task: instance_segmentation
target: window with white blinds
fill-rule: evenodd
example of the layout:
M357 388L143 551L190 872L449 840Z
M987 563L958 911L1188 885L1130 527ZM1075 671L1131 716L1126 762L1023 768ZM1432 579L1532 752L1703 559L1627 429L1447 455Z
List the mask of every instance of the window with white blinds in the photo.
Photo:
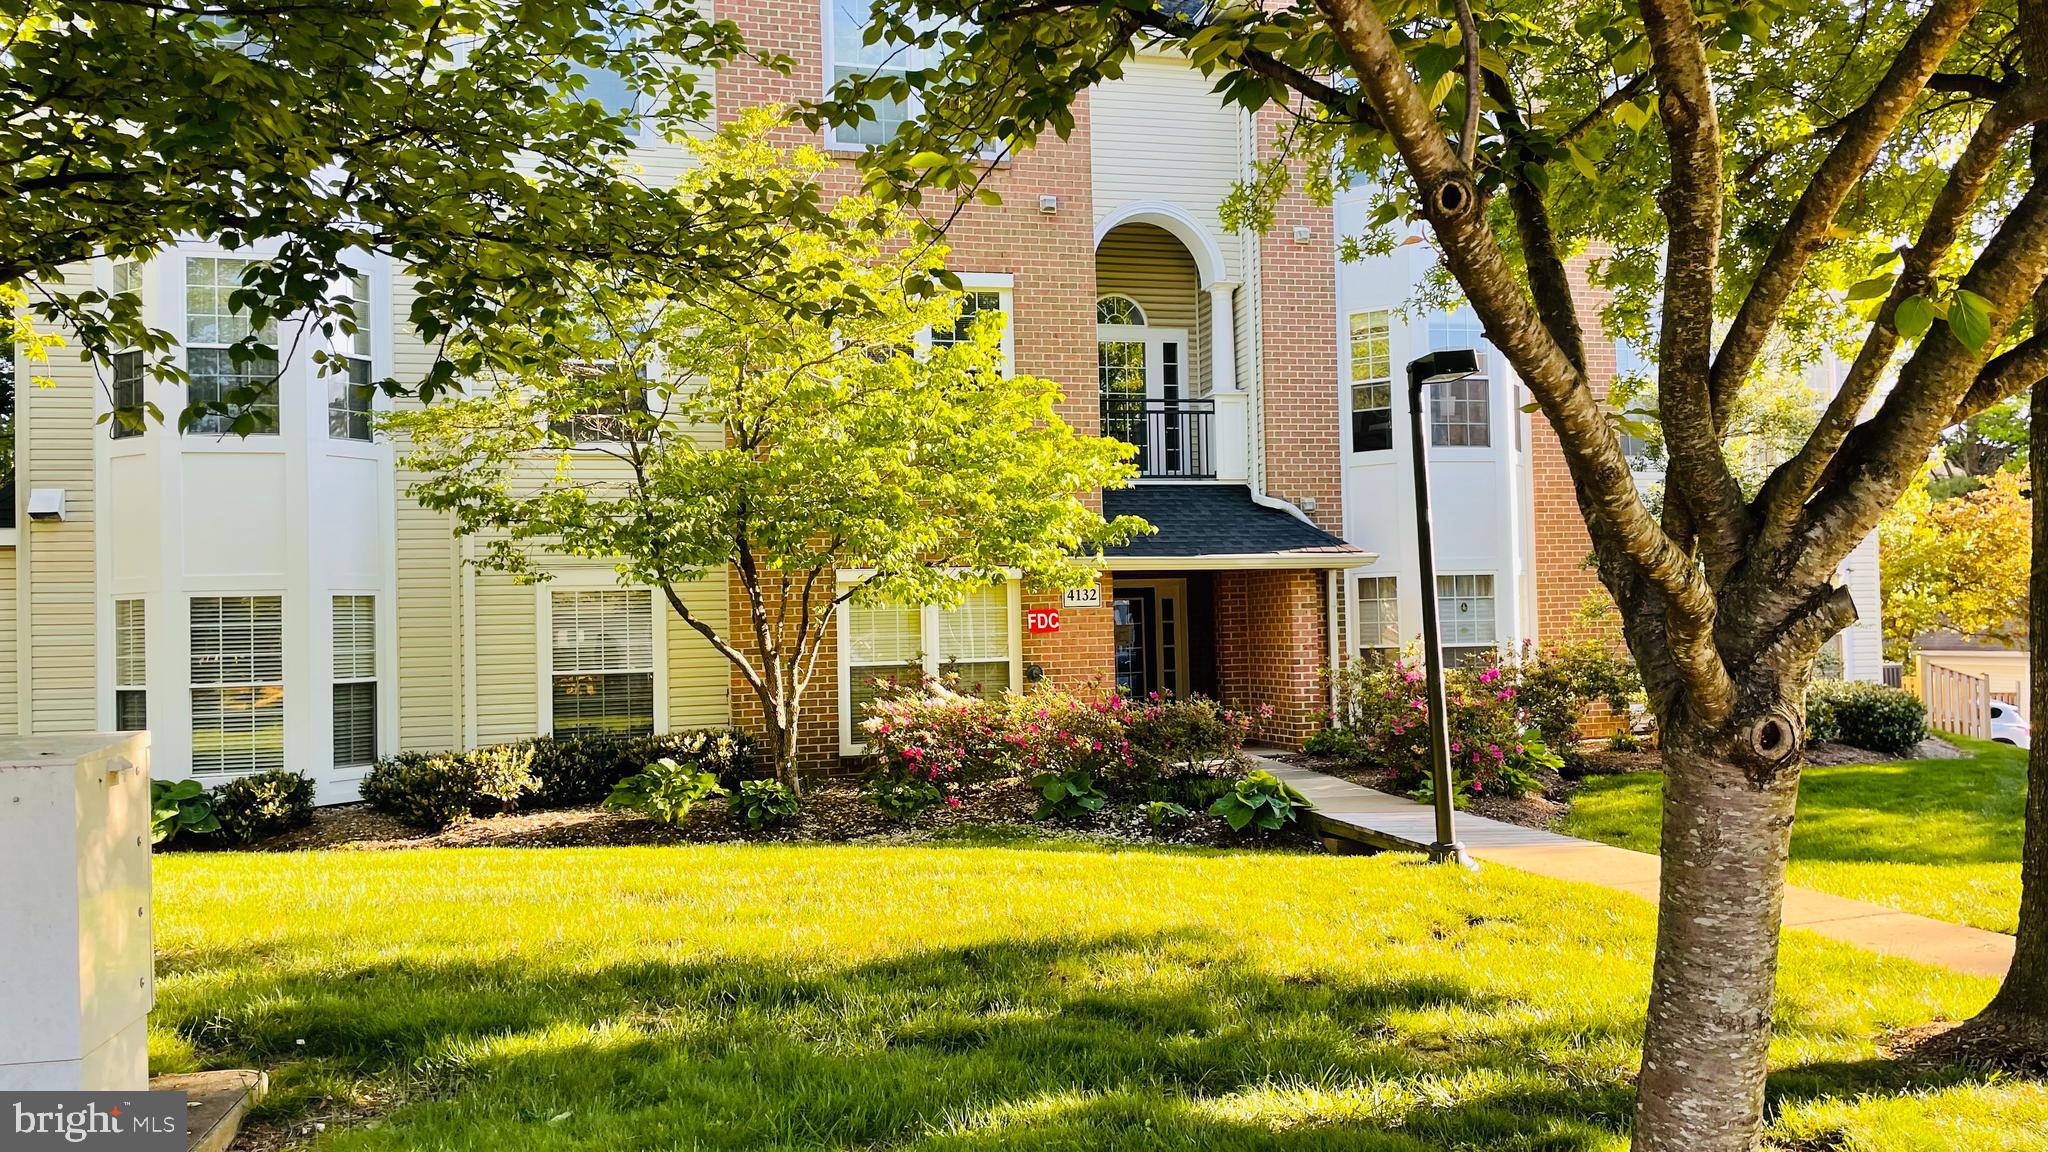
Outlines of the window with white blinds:
M957 690L978 696L999 694L1010 687L1009 601L1007 587L999 585L975 590L957 608L937 610L939 675L955 679Z
M555 736L651 733L655 727L653 613L652 593L645 589L552 590L551 594L551 694Z
M1397 577L1362 577L1358 582L1356 599L1357 615L1357 633L1361 658L1374 659L1398 655L1401 647Z
M146 617L145 602L140 599L122 599L114 601L114 658L115 728L120 731L140 731L147 728L147 702Z
M923 674L922 609L912 606L850 603L844 617L849 656L848 708L857 721L867 703L895 688L918 685Z
M365 766L374 762L377 755L377 714L375 597L367 595L340 595L333 597L332 622L333 648L333 762L335 766Z
M190 609L190 675L192 706L192 764L194 773L212 774L284 768L284 704L281 597L274 596L194 597Z
M1447 660L1454 662L1477 658L1491 658L1498 655L1494 577L1490 574L1466 574L1462 575L1440 575L1437 579L1441 640Z

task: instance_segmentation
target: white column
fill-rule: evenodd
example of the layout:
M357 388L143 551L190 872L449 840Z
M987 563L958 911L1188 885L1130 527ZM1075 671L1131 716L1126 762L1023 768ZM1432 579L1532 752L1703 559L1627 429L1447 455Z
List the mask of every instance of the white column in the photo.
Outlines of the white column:
M1217 280L1206 286L1210 304L1210 337L1211 393L1234 392L1238 390L1235 356L1235 328L1234 300L1237 283Z

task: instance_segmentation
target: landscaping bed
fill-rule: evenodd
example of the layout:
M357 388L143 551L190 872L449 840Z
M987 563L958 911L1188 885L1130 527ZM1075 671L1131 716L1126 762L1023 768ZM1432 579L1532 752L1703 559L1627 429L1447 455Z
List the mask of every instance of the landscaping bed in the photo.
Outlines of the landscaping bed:
M1268 836L1236 832L1215 818L1191 818L1155 826L1141 808L1131 805L1108 806L1093 814L1048 825L1034 821L1038 798L1021 779L963 788L960 806L935 806L906 823L883 813L855 782L841 780L816 785L805 792L802 813L791 823L759 830L746 828L722 806L702 806L690 812L681 826L670 826L637 814L590 805L460 819L439 831L422 830L360 803L317 809L306 827L248 845L255 852L317 849L376 850L464 847L552 847L701 843L911 843L952 837L969 828L1003 829L1015 834L1052 834L1112 844L1188 845L1222 847L1261 845L1320 851L1305 821Z

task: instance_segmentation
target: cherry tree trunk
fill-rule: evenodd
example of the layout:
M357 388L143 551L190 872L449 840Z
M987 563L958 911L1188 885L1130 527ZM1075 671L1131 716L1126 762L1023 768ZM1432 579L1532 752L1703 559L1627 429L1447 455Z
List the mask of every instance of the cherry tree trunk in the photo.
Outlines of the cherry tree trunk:
M1659 926L1633 1135L1636 1152L1749 1152L1758 1145L1778 954L1783 882L1797 791L1801 710L1766 707L1743 710L1749 717L1713 727L1673 716L1663 727L1665 776Z

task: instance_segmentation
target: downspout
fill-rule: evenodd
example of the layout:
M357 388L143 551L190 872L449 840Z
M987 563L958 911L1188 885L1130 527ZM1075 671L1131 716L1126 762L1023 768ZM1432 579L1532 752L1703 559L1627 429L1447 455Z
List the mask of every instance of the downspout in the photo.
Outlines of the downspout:
M1340 653L1338 631L1339 591L1342 575L1337 569L1326 570L1326 634L1328 638L1328 711L1331 724L1336 723L1339 699L1338 680Z

